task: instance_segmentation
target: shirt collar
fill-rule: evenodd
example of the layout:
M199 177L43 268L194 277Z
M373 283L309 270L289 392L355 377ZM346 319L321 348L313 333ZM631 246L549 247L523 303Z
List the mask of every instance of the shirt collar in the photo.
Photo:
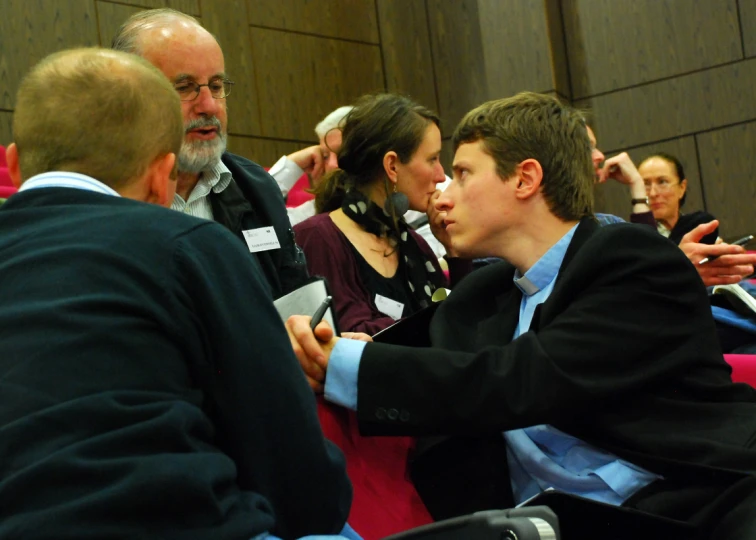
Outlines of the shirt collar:
M219 160L213 167L202 173L201 181L207 182L208 190L211 190L215 193L219 193L226 189L232 180L232 175L230 171L221 160Z
M573 237L578 225L576 224L555 244L523 275L516 269L514 276L514 283L522 292L525 296L532 296L541 290L554 280L564 259L567 249Z
M23 191L34 189L52 187L63 187L95 192L120 197L118 193L110 187L99 181L91 177L82 174L71 172L59 172L49 172L36 175L24 182L18 190Z

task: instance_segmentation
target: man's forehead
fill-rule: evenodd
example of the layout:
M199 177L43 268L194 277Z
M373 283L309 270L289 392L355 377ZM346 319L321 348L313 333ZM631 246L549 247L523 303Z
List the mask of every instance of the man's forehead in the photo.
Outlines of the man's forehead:
M492 159L484 149L480 140L466 143L461 143L456 150L454 159L453 166L457 166L458 162L467 161L479 161L486 158Z
M196 25L154 27L144 30L140 37L142 54L145 58L162 70L169 78L174 78L179 74L202 78L224 73L224 58L221 48L212 36L202 28Z

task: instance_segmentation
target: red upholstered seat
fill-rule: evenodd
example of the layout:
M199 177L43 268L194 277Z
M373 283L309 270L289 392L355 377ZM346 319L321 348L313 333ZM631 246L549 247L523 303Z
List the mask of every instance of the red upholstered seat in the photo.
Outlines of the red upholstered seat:
M744 382L756 388L756 355L741 355L729 354L724 356L725 359L732 368L732 380L735 382Z
M0 145L0 168L8 167L7 166L6 153L6 150L4 146Z

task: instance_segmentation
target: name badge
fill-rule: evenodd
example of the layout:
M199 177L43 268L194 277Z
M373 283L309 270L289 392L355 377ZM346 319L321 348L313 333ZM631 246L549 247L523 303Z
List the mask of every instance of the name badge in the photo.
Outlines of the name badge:
M400 319L402 316L404 308L404 304L391 299L376 293L374 302L378 310L388 316L396 320Z
M243 235L248 247L249 251L253 253L275 249L280 249L280 244L273 227L262 227L256 229L246 230L242 231Z

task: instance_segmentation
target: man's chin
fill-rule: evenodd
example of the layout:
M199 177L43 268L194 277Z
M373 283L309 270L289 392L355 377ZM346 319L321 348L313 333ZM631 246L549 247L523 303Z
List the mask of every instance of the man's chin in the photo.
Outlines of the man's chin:
M220 160L222 155L225 150L225 144L218 144L216 148L204 148L199 151L192 149L187 151L183 146L178 157L178 171L196 174L214 167Z

